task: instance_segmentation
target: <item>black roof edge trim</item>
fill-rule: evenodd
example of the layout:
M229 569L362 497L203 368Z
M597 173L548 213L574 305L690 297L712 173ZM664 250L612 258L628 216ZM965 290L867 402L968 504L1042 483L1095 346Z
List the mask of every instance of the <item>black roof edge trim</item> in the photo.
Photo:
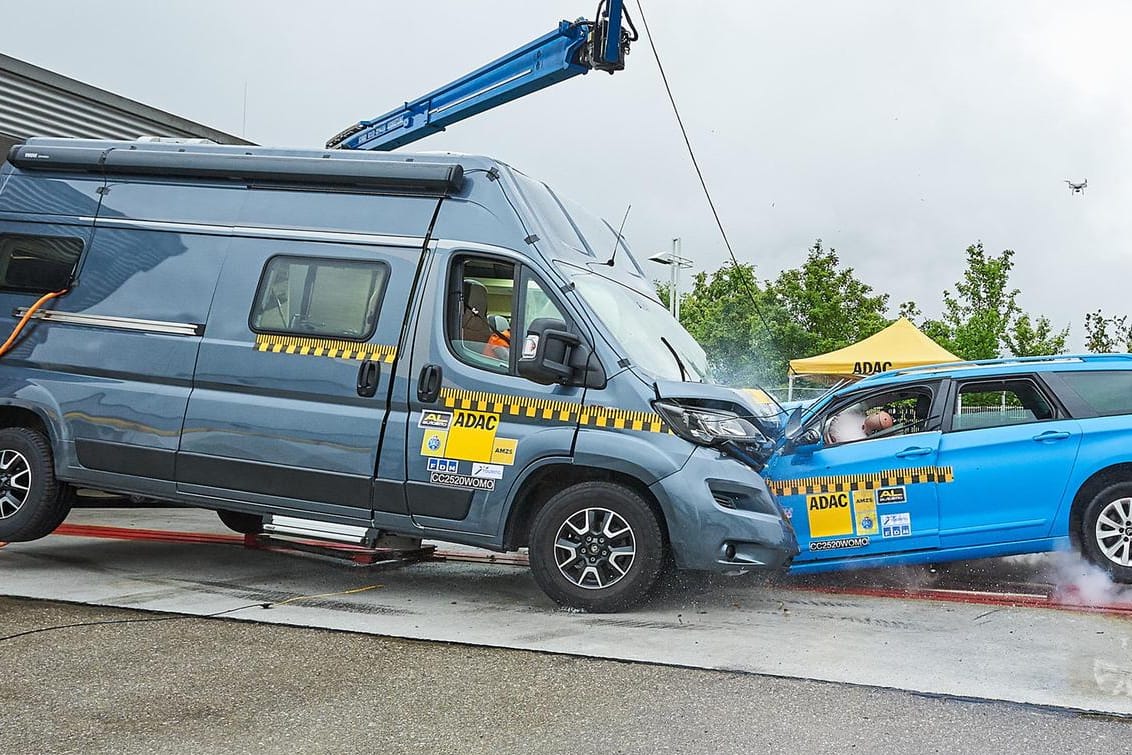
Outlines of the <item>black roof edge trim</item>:
M420 162L373 161L327 157L302 157L253 154L234 154L113 147L107 148L17 144L9 150L8 161L23 170L76 171L141 176L169 176L316 185L350 186L391 191L434 194L448 194L461 191L465 174L461 165Z

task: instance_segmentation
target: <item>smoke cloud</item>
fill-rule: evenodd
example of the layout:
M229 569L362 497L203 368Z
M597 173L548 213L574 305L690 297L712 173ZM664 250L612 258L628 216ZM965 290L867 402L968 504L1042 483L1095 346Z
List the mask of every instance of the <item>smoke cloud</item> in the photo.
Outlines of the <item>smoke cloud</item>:
M1107 572L1085 560L1080 554L1070 551L1061 551L1046 557L1045 574L1054 587L1051 597L1058 604L1091 607L1132 607L1132 586L1115 583Z

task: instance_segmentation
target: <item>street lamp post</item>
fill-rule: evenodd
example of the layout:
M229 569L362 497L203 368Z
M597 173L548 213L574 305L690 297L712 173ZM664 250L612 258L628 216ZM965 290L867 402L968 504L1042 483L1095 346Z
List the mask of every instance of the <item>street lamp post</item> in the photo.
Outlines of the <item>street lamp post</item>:
M659 253L649 258L649 261L669 266L670 279L669 298L669 309L675 319L679 322L680 312L679 279L680 270L693 267L693 260L680 256L681 238L673 238L672 243L673 247L671 252Z

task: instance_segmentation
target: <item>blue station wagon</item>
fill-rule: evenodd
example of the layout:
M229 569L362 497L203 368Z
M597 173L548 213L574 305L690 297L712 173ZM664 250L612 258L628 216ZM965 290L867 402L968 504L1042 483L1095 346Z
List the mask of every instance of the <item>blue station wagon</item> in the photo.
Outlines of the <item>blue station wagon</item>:
M1028 358L952 364L887 372L862 380L794 413L762 475L792 518L802 552L794 561L791 572L936 562L1052 551L1072 546L1119 581L1132 582L1132 354Z

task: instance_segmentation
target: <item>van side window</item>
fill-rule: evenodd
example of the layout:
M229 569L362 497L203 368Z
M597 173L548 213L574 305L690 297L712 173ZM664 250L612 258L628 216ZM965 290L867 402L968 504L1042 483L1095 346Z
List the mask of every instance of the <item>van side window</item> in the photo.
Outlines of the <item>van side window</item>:
M520 344L525 327L535 319L550 318L566 322L567 318L531 273L505 261L472 257L461 257L455 262L451 274L446 316L447 338L454 354L462 361L475 367L503 374L517 375L516 361L518 354L512 346L514 338Z
M14 235L0 235L0 289L37 293L45 293L62 290L67 287L83 249L83 242L79 238Z
M374 333L388 278L388 266L379 262L300 258L279 256L268 260L261 278L250 320L251 329L256 332L282 333L314 337L326 337L360 341L368 340Z
M460 360L473 366L503 374L511 374L511 324L515 307L515 265L503 261L463 256L457 260L450 275L446 317L447 338L454 353Z

